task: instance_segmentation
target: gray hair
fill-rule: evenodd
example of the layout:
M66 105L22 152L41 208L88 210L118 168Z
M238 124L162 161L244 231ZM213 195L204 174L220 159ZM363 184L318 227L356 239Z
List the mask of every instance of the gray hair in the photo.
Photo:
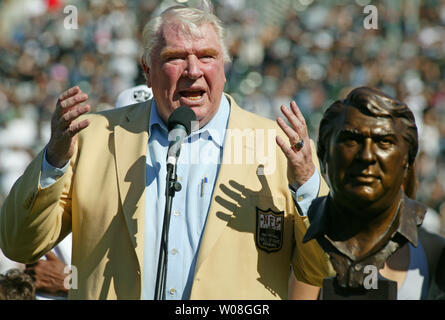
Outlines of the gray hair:
M217 35L222 48L223 58L224 62L230 62L231 60L225 41L225 32L221 20L212 13L213 9L211 4L206 0L202 1L202 9L187 7L179 5L170 7L163 11L160 15L153 18L145 25L143 32L143 38L142 42L144 50L142 58L143 62L148 66L151 67L151 55L153 51L162 40L162 26L172 20L178 22L183 31L193 37L199 37L200 35L199 27L205 24L210 24L214 29Z

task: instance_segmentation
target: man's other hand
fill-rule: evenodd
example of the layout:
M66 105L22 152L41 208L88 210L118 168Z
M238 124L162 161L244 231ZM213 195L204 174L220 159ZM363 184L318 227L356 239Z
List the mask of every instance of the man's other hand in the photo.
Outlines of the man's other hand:
M55 167L62 168L70 159L74 152L74 147L78 133L89 125L89 120L84 120L80 122L75 121L78 117L90 111L90 106L81 104L88 99L87 94L84 94L78 86L76 86L69 89L60 95L57 102L56 107L51 120L51 137L47 147L46 157L48 162Z

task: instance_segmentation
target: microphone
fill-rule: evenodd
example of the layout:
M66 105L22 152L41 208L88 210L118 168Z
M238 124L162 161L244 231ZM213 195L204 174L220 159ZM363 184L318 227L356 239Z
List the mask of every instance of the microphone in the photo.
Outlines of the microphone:
M175 109L169 117L167 123L169 133L168 137L170 142L167 154L167 169L165 195L166 197L163 226L162 230L157 274L154 300L161 300L165 299L165 290L168 261L168 239L172 202L175 192L181 191L181 186L176 177L176 166L178 158L180 154L180 149L184 138L191 133L192 125L192 121L196 121L196 116L193 110L185 106L181 106Z
M196 116L193 110L186 106L181 106L172 112L168 119L167 125L169 132L168 138L170 142L168 149L167 156L167 165L171 164L175 166L179 157L180 153L181 146L184 138L190 134L192 129L192 121L196 121Z

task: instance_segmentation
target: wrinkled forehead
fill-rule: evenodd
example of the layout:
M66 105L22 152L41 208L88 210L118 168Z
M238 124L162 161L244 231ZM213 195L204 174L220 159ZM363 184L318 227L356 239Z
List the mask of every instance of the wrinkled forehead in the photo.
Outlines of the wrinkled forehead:
M191 40L195 40L204 38L205 34L204 30L208 31L207 28L212 28L209 30L213 30L216 37L216 32L212 25L208 22L196 23L188 21L184 21L180 19L171 19L169 20L165 20L160 28L161 32L161 38L164 42L167 37L174 37L183 38Z
M198 52L202 53L207 52L207 53L218 57L222 51L221 44L215 31L211 24L207 23L200 26L196 26L197 29L185 27L179 24L166 24L162 30L161 37L155 55L167 56L187 52Z

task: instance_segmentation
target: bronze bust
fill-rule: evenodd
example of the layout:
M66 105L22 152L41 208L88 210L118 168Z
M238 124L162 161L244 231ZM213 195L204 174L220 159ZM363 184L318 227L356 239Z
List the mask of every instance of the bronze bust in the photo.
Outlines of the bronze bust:
M329 195L313 201L308 213L311 224L303 240L316 239L327 254L337 274L336 278L340 287L351 288L361 288L365 275L364 267L371 264L381 270L390 255L409 241L416 247L418 239L417 228L422 222L426 209L422 204L407 197L405 193L408 181L412 178L412 169L418 149L418 136L414 116L407 105L373 88L359 87L350 92L346 99L334 102L326 111L320 124L317 151L321 164L321 170L330 187Z

